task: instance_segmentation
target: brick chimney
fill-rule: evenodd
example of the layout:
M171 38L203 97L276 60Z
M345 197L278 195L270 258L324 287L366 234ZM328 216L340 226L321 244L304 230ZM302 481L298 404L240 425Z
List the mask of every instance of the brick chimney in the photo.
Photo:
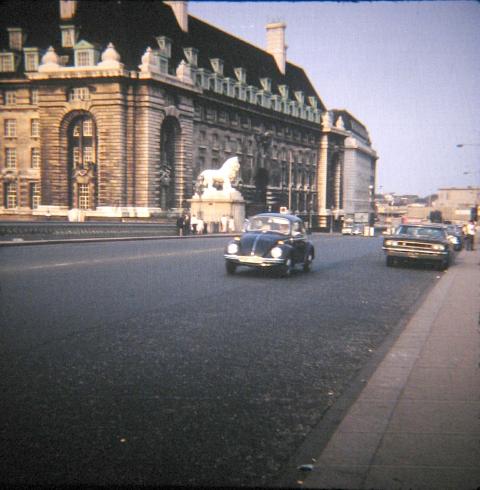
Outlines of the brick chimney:
M60 16L61 20L68 20L74 17L76 11L77 5L77 0L60 0Z
M267 47L266 51L273 56L281 73L285 75L286 63L286 55L287 47L285 43L285 34L286 24L282 22L278 22L274 23L271 23L266 26L267 34Z
M170 1L165 1L164 3L170 6L172 9L176 18L177 22L182 30L185 32L188 32L188 1L183 1L172 0Z

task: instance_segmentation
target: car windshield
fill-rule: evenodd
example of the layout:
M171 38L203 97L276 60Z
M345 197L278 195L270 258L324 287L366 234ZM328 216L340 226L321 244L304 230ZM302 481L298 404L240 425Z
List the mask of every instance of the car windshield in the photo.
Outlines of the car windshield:
M408 235L416 237L426 238L441 239L445 238L445 231L439 228L427 227L402 226L400 225L395 232L396 235Z
M287 235L290 233L290 223L288 219L280 217L258 216L250 221L247 227L247 231L251 231L274 232L279 233Z

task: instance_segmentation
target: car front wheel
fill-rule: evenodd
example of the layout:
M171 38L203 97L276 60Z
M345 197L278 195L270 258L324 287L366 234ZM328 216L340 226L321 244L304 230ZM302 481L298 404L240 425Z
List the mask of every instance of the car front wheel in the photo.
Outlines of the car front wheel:
M227 274L232 275L235 273L237 266L238 265L232 262L226 261L225 265Z
M293 262L290 256L286 259L284 264L280 266L279 272L281 277L285 278L290 276L292 274L293 268Z
M305 258L303 265L303 271L305 272L309 272L310 270L313 259L313 255L311 251L309 252L308 252Z
M394 258L390 256L387 256L386 259L386 265L389 267L393 267L394 263Z

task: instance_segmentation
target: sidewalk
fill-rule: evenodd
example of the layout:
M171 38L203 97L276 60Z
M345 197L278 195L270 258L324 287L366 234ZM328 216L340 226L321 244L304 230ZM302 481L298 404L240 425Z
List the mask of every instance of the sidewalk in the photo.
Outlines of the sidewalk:
M298 486L303 488L388 489L480 489L480 254L478 248L473 252L461 251L455 263L440 279L379 366L332 436L320 455L312 455L313 469Z

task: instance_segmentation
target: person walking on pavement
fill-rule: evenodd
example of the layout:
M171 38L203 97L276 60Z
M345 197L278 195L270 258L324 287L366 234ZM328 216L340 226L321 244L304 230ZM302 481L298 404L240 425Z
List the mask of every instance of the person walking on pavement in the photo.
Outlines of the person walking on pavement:
M184 235L189 235L190 233L190 217L187 212L183 218L183 229Z
M473 220L471 220L466 226L466 249L469 250L474 250L475 235L476 229L475 224Z
M178 235L178 236L182 236L183 234L183 229L184 223L183 216L179 216L177 219L176 224Z

